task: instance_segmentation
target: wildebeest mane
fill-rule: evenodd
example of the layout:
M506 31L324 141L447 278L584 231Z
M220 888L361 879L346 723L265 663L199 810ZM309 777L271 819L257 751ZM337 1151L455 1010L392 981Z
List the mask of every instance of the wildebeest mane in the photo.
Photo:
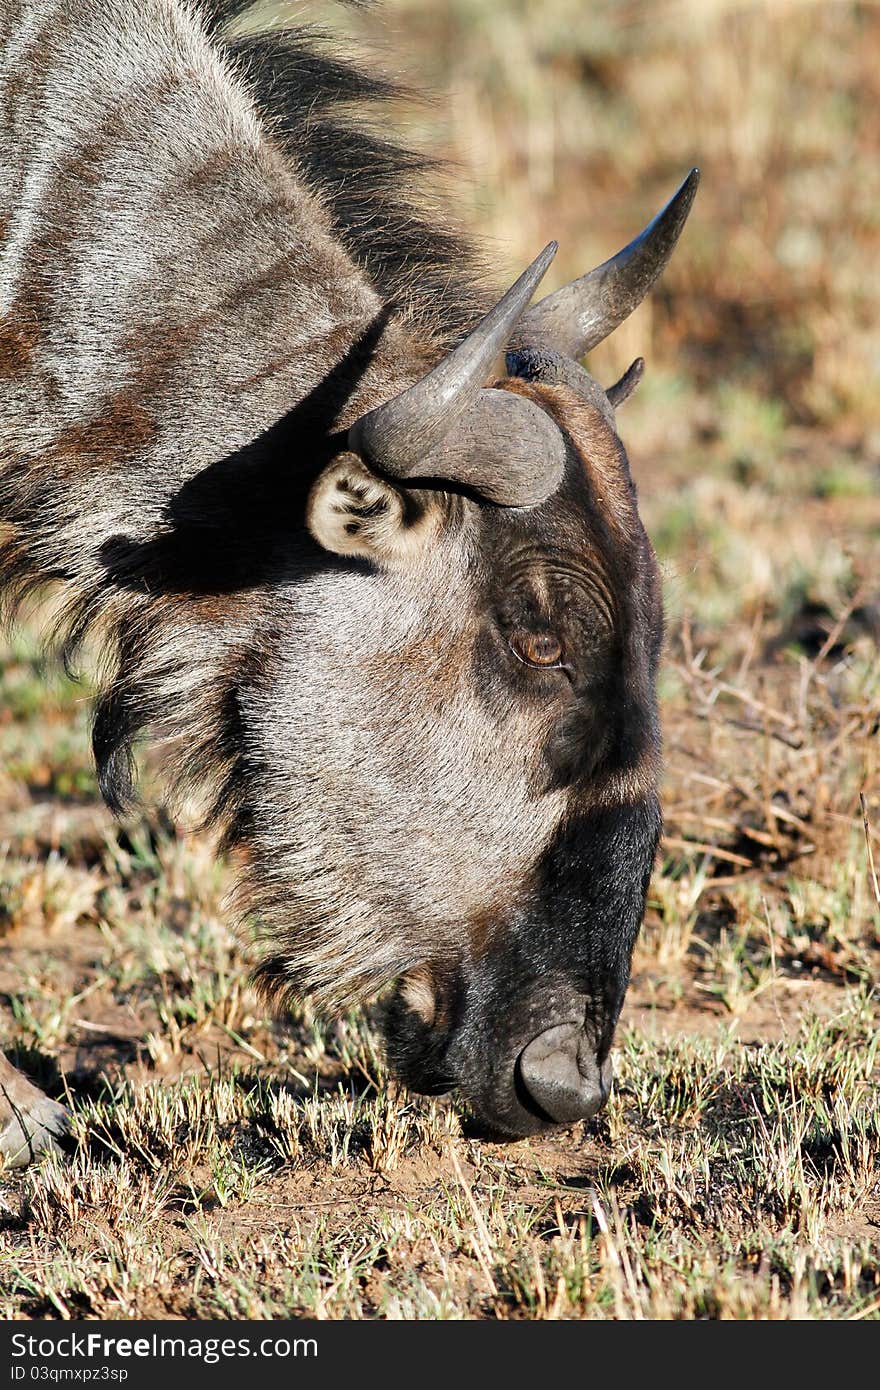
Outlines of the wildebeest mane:
M364 60L350 54L340 57L338 38L314 26L286 25L252 33L230 32L236 21L254 8L254 0L198 0L215 42L227 51L243 73L257 107L274 138L305 175L331 213L335 233L389 303L403 307L443 342L457 340L488 306L478 254L468 236L450 224L448 207L438 207L437 190L446 168L441 160L408 147L373 128L372 113L387 119L387 108L400 103L424 103L426 98L401 83L365 69Z

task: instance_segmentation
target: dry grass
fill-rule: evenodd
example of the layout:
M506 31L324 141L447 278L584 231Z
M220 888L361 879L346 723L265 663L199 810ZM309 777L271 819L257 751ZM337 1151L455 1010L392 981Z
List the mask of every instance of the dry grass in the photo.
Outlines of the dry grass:
M878 411L880 8L842 3L501 3L392 1L390 50L411 53L410 72L451 92L424 130L473 175L473 200L507 274L552 235L562 241L558 279L599 260L642 223L692 161L705 168L697 214L660 293L593 360L603 380L645 351L650 375L622 419L648 522L665 566L670 624L663 688L667 743L666 836L619 1039L616 1092L600 1121L564 1134L497 1148L468 1138L449 1104L412 1098L389 1083L369 1018L268 1020L246 985L246 964L223 924L224 869L207 842L187 837L157 814L120 829L100 807L90 767L83 692L42 670L27 627L0 651L0 1009L23 1062L75 1108L76 1155L0 1181L0 1313L6 1317L637 1318L862 1318L880 1314L880 1123L876 1106L880 937L880 417Z

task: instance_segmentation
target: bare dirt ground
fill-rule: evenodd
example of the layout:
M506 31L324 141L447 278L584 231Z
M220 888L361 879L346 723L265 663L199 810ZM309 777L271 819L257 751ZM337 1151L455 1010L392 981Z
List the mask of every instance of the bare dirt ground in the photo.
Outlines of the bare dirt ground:
M452 91L443 141L479 181L473 198L513 267L551 234L564 239L560 278L598 260L644 219L695 157L707 164L699 214L659 296L595 356L596 375L610 381L638 350L649 356L649 376L621 420L648 525L665 568L669 619L663 678L666 832L618 1038L615 1091L605 1113L586 1127L502 1147L482 1141L452 1102L415 1099L388 1082L369 1012L326 1023L304 1007L289 1019L270 1020L247 985L247 944L231 941L222 904L231 873L208 844L150 810L121 828L100 805L89 758L87 694L40 661L35 621L25 621L0 650L0 1032L28 1068L75 1111L73 1155L0 1178L0 1312L7 1317L855 1318L880 1316L880 1116L877 1109L880 930L880 448L876 356L876 167L880 14L855 5L753 6L746 23L735 6L713 5L685 31L679 7L575 7L553 0L538 23L514 5L425 7L397 0L391 16L418 72Z

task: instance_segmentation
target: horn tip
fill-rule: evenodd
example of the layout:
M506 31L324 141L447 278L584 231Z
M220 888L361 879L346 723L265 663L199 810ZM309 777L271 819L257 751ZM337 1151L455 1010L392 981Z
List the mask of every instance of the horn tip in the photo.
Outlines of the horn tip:
M701 171L698 166L694 166L690 170L680 187L678 196L685 195L692 199L699 185L701 177Z
M646 232L663 223L676 228L675 234L676 238L688 215L693 204L701 176L701 170L696 166L691 169L669 201L656 217Z

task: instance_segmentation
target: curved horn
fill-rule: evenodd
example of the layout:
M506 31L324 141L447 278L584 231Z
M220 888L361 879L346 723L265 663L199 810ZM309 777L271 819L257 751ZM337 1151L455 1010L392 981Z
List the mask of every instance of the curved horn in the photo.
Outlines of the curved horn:
M607 389L606 396L614 409L627 400L636 388L641 380L644 372L645 362L643 358L637 357L619 380Z
M694 167L671 199L640 234L616 255L583 276L547 296L521 317L511 340L511 348L545 348L578 360L604 339L632 313L665 268L689 213L700 178L700 171Z
M478 398L494 358L505 348L513 328L528 304L557 251L557 243L551 242L464 340L426 376L388 402L364 415L351 426L348 435L349 447L390 476L403 478L417 475L420 463L451 435L454 428Z

